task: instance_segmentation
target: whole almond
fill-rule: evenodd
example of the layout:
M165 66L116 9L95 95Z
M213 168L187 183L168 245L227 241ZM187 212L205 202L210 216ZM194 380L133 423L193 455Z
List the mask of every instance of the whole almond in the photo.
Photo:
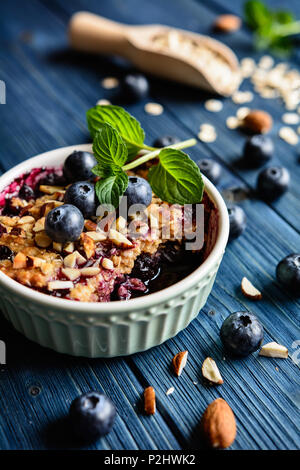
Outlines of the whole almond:
M208 405L202 417L201 424L203 433L206 440L210 447L215 448L227 448L234 442L236 435L236 423L234 415L230 407L224 399L219 398Z
M252 110L245 116L242 122L242 126L248 130L256 134L257 133L261 134L262 133L266 133L270 131L272 127L273 123L272 118L270 114L264 111L260 110Z
M238 17L234 15L229 14L225 14L217 17L214 24L214 29L219 31L226 32L232 32L237 30L240 29L241 25L241 19Z

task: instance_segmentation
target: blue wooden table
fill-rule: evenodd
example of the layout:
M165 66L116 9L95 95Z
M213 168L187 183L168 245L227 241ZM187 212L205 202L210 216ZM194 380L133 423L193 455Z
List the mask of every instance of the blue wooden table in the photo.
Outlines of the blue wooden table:
M95 360L67 357L42 348L26 340L1 318L0 323L0 338L7 344L7 365L0 371L0 449L36 449L71 448L75 446L60 428L59 423L67 413L71 401L78 395L91 389L104 390L117 405L118 415L114 429L107 437L86 449L173 449L202 448L198 423L206 406L217 397L223 397L230 404L237 418L238 434L232 449L295 449L300 447L299 428L300 389L299 384L299 346L295 341L300 340L299 318L300 302L286 293L277 283L274 275L277 262L289 253L300 251L300 168L298 150L279 139L278 130L284 107L278 100L263 100L256 95L251 107L265 108L274 116L273 134L276 147L274 162L285 166L292 172L291 190L277 202L269 204L248 197L241 203L248 217L248 226L243 236L229 245L207 305L186 330L164 344L146 352L128 357L106 360ZM4 172L20 161L50 149L89 141L84 112L101 98L111 99L113 93L101 88L101 79L107 76L121 77L129 68L121 61L79 55L67 49L66 26L71 13L81 9L87 9L112 19L129 23L164 23L203 33L210 33L212 22L217 14L232 12L241 14L242 2L235 0L198 1L188 0L89 0L29 0L3 0L0 5L0 77L7 85L7 105L0 105L0 170ZM218 160L224 166L220 189L236 187L248 190L255 187L257 171L241 169L237 163L245 137L241 133L225 128L225 117L236 113L237 106L229 99L224 100L224 110L217 114L207 112L202 104L206 96L201 92L151 78L151 95L148 100L163 103L164 113L157 118L144 113L144 102L127 107L143 124L149 145L160 133L176 135L183 139L197 135L200 123L209 122L216 126L218 139L212 144L199 143L189 152L194 159L207 156ZM276 341L288 347L291 355L287 360L263 358L254 354L243 360L225 359L219 337L220 326L228 314L238 310L251 310L261 319L265 330L265 342ZM217 388L205 386L201 378L201 364L206 356L213 356L219 365L225 383ZM252 50L250 34L244 26L238 33L221 38L234 49L240 58L247 56L260 57ZM153 384L158 398L158 412L152 417L144 416L141 409L141 398L144 387ZM263 301L252 303L240 293L240 280L246 275L263 293ZM170 373L170 362L176 352L187 349L189 353L188 365L179 380ZM300 17L300 2L290 0L287 5ZM300 52L293 56L293 66L300 67ZM173 385L176 391L168 397L166 392ZM252 89L246 80L242 89ZM281 5L281 1L273 1L272 5Z

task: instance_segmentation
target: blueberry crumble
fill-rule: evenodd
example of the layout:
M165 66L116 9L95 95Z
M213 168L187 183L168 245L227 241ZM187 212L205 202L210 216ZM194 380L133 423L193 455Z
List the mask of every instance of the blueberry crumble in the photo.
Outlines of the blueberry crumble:
M211 250L215 240L217 229L217 212L213 204L204 192L203 202L205 209L205 242L201 250L194 252L184 250L184 240L176 239L176 225L183 221L183 208L179 205L172 206L170 221L170 234L167 240L162 237L162 228L159 214L164 210L166 204L152 193L149 185L144 178L147 174L149 165L145 165L136 174L129 172L129 182L127 193L132 202L146 202L149 225L141 223L139 236L133 238L128 235L127 222L123 217L117 217L110 225L107 232L98 229L93 184L97 178L92 181L69 182L65 175L64 168L36 168L14 180L0 195L0 268L3 273L24 285L53 296L72 300L92 302L104 302L116 300L125 300L160 290L182 279L199 266Z

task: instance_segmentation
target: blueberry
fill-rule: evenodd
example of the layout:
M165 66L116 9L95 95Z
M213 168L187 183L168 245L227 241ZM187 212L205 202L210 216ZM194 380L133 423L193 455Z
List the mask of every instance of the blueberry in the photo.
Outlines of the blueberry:
M300 297L300 253L296 254L291 254L282 259L277 266L276 271L277 278L280 283L289 290L296 294Z
M5 245L0 245L0 260L10 260L12 261L14 254L14 253L10 248Z
M28 201L31 199L33 199L35 196L34 190L29 186L25 184L21 187L21 188L19 192L19 196L20 198L25 200Z
M257 167L261 166L267 162L272 158L274 151L274 145L272 140L269 136L258 134L260 135L255 135L249 138L246 142L243 151L243 156L248 165L252 167Z
M149 89L149 83L146 77L140 74L127 74L121 84L121 91L122 95L126 101L135 102L133 101L138 101L144 98L148 95Z
M231 354L237 356L246 356L257 350L261 345L263 338L263 328L260 322L256 316L249 312L237 312L228 316L223 323L220 332L221 340L226 350Z
M135 204L141 204L148 207L152 200L152 190L148 182L144 178L133 176L129 176L128 186L123 196L127 196L127 206L129 207Z
M87 180L91 180L96 177L91 171L93 167L98 163L92 153L83 151L75 151L68 156L64 163L63 173L67 181L71 182Z
M73 241L77 240L82 232L84 225L84 219L82 214L78 208L73 205L69 204L65 204L51 210L47 215L45 223L45 228L46 232L51 239L57 242L63 243L69 241Z
M153 144L155 148L156 147L161 148L173 145L176 143L180 142L180 140L177 136L173 136L165 135L166 136L162 136L156 139Z
M232 240L238 237L242 234L246 227L246 216L244 211L240 206L236 205L229 205L228 208L229 219L230 227L229 240Z
M67 204L71 204L75 206L80 210L86 220L88 218L96 214L96 197L94 185L92 183L85 181L80 181L72 184L67 190L65 194L64 201Z
M116 408L112 401L105 395L94 391L84 394L76 398L72 403L70 407L69 415L73 430L76 435L86 441L96 440L110 432L114 424L116 413Z
M257 183L257 190L261 198L267 201L272 201L276 199L286 192L289 186L290 179L290 175L287 169L283 167L270 167L261 171L258 176Z
M203 159L197 162L200 170L213 184L217 184L219 181L221 176L222 170L221 166L216 161L209 159Z

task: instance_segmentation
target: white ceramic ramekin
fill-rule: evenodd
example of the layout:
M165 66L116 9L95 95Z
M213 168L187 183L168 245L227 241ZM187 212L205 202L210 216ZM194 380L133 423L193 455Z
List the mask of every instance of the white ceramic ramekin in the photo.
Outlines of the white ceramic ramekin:
M55 298L26 287L11 279L0 271L0 303L1 311L17 330L33 341L62 353L88 357L111 357L131 354L148 349L161 343L174 336L183 329L198 315L199 311L204 305L211 290L226 246L229 230L228 212L219 191L204 177L205 189L219 211L219 225L216 243L208 257L194 272L178 283L153 294L127 301L117 301L109 303L93 303L79 302ZM33 168L45 166L50 167L61 164L74 149L91 151L91 145L86 144L61 148L36 156L21 163L0 177L0 192L15 178Z

